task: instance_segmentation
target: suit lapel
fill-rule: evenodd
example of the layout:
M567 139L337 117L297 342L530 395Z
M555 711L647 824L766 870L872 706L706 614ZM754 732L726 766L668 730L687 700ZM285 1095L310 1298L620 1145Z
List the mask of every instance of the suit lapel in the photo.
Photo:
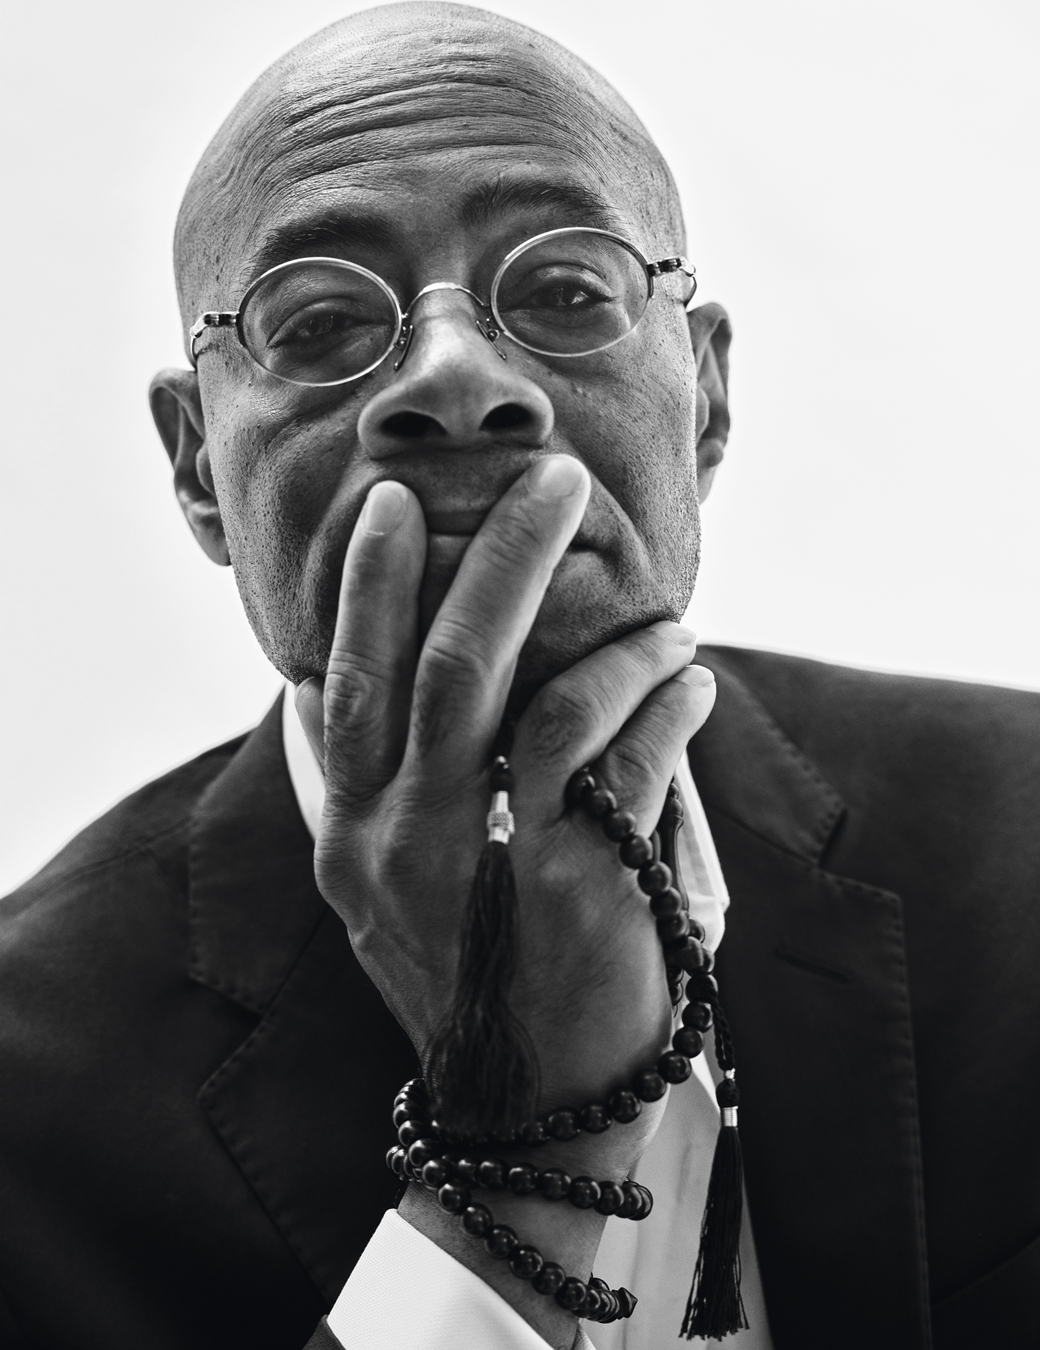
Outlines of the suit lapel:
M330 1305L386 1208L393 1205L397 1184L381 1160L394 1138L388 1107L400 1085L417 1071L411 1046L355 958L344 926L318 893L313 874L313 844L298 809L284 759L279 701L203 798L193 820L191 854L191 968L194 979L261 1015L255 1030L203 1085L198 1098L218 1134L270 1217Z
M198 982L260 1014L277 992L327 908L313 877L313 843L300 814L288 773L281 741L281 697L256 730L248 736L223 773L216 778L201 799L192 819L190 850L190 974Z
M917 1101L901 899L895 894L829 873L819 864L845 809L839 797L783 733L751 691L726 667L724 655L703 650L699 657L715 670L719 696L711 719L690 747L691 766L708 815L732 901L718 967L723 1003L733 1028L742 1098L741 1127L750 1209L776 1347L923 1350L929 1345L927 1275Z

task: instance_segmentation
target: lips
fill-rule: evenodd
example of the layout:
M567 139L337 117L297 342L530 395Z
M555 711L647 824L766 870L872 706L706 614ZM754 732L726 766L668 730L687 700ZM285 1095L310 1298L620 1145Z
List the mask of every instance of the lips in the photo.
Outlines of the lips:
M430 534L471 536L477 532L487 513L487 509L482 510L470 509L457 509L453 510L426 510L427 528Z
M490 508L482 510L467 509L437 510L427 510L425 514L428 533L432 536L456 537L469 539L477 532L487 515ZM584 522L570 545L570 549L586 549L594 547L591 536L586 532Z

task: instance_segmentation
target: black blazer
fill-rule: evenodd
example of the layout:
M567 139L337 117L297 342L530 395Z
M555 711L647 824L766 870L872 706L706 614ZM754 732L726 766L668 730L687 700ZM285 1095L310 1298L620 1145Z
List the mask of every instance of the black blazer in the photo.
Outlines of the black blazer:
M690 753L733 900L718 972L739 1055L747 1185L776 1350L1031 1349L1040 1344L1040 1031L1036 974L1040 952L1040 696L1022 692L864 673L773 654L720 648L700 652L718 676L718 706ZM84 832L0 910L0 1346L64 1350L300 1350L331 1304L397 1186L381 1160L393 1138L388 1104L416 1067L412 1049L354 959L345 930L314 887L311 844L287 779L277 705L253 734L216 749L142 789Z

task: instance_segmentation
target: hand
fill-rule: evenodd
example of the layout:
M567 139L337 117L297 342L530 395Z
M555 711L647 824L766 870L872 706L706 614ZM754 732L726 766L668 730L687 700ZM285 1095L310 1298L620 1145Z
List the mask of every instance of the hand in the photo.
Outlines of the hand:
M590 492L587 471L574 457L559 455L543 457L503 495L474 537L420 651L418 601L425 557L425 526L419 502L402 484L382 483L372 490L346 553L337 627L326 679L301 685L297 704L311 743L324 757L327 798L315 856L318 885L347 926L358 958L411 1039L422 1061L452 1002L461 918L485 835L490 759L518 657L551 578L580 522ZM510 846L520 900L521 943L512 1004L538 1052L545 1107L600 1098L655 1058L668 1041L671 1019L661 951L645 898L596 823L564 806L565 783L577 767L592 762L645 834L655 826L675 764L711 708L715 690L709 672L691 666L694 635L672 623L660 623L621 638L580 661L541 689L517 722L511 758L517 786L511 802L518 830ZM655 1126L660 1111L646 1111L640 1121L582 1141L603 1177L628 1171ZM523 1215L563 1208L527 1203ZM569 1168L578 1167L574 1143L565 1154Z

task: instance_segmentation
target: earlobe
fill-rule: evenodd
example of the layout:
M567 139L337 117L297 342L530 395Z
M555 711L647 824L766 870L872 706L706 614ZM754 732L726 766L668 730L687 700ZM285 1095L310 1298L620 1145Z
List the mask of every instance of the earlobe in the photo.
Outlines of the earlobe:
M732 337L732 330L728 316L722 306L711 301L688 312L689 329L697 365L697 466L699 495L702 502L707 495L716 469L723 458L730 427L730 417L727 398L729 349Z
M149 390L149 402L157 430L173 466L175 494L195 537L209 558L219 565L230 566L230 558L214 486L205 433L205 426L196 372L167 368L155 376Z

